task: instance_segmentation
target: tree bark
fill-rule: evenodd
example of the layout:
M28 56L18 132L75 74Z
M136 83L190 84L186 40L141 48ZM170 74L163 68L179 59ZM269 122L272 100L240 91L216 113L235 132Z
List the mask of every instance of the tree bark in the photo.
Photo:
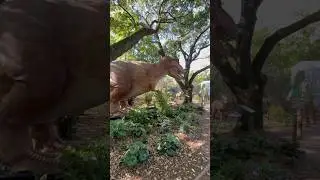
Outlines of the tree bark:
M185 89L183 90L185 97L184 101L185 105L187 103L192 103L193 99L193 85L188 83L185 87Z
M233 91L236 97L238 105L243 105L250 108L255 111L252 113L250 113L244 110L241 117L240 122L241 126L237 127L244 131L261 130L263 129L263 98L264 86L263 86L256 84L254 86L249 88L250 89L238 89L234 86L230 87Z

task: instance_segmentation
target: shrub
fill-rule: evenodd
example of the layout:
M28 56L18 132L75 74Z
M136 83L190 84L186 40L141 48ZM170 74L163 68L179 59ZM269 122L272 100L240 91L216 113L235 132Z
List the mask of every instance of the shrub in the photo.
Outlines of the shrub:
M102 179L106 179L109 177L108 170L109 163L107 157L109 156L107 147L106 138L96 141L90 145L86 147L79 149L72 148L64 151L62 157L62 165L64 170L63 173L63 179L74 180L86 180L90 179L95 180Z
M112 137L116 137L116 138L128 136L139 137L146 135L146 131L143 125L139 123L134 123L130 121L118 120L116 121L111 121L110 126L110 136Z
M144 125L153 124L154 124L157 119L159 115L159 114L156 109L151 109L137 108L139 109L134 109L129 112L124 118L124 120L129 121L131 121L135 123L139 123Z
M119 163L122 163L130 167L136 166L136 165L145 161L148 160L149 156L149 152L147 148L147 145L140 141L137 141L129 145L128 149L125 154L121 159L121 162Z
M113 137L123 137L127 136L128 132L126 128L126 122L123 120L118 120L114 121L110 121L110 136Z
M169 156L173 156L176 155L181 146L180 140L177 137L170 133L168 133L160 137L159 141L157 143L157 151L161 154L165 154Z
M137 137L145 136L146 135L146 131L143 125L139 123L134 123L129 121L129 122L126 123L127 130L129 131L132 136Z

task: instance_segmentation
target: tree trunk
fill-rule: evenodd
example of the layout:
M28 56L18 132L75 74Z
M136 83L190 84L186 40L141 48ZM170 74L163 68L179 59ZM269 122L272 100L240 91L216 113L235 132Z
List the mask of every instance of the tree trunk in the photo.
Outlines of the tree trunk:
M185 89L183 89L184 95L184 104L188 103L192 103L193 99L193 88L192 84L187 84L189 85L185 86Z
M232 88L237 100L237 104L240 105L247 107L253 110L255 111L253 112L248 111L250 110L243 110L242 116L240 120L240 126L235 127L237 131L237 129L244 131L258 131L263 129L263 98L264 86L262 86L254 85L254 86L246 90L236 90L236 92L234 87L230 87ZM254 88L254 87L258 87L259 88Z

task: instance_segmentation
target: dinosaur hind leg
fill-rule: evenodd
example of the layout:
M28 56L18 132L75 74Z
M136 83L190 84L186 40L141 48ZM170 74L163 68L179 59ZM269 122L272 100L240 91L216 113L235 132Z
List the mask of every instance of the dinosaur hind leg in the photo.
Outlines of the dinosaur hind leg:
M118 88L113 88L110 94L110 100L111 98L110 105L110 113L112 114L116 113L120 110L120 106L121 104L124 105L125 108L127 104L123 98L129 93L130 89L126 88L116 87Z

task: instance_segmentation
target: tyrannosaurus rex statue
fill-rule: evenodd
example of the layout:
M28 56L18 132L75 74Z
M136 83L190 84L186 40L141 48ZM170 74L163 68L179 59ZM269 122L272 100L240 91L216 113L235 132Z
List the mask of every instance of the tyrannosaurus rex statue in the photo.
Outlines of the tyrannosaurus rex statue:
M76 1L68 0L9 0L0 5L0 128L0 159L2 163L9 164L13 171L26 170L42 173L48 173L57 163L57 157L33 149L32 137L39 142L54 144L57 139L57 135L53 124L58 118L67 114L78 114L85 110L102 104L109 98L106 93L107 85L107 75L109 60L106 55L105 38L105 4L103 0L80 0Z
M111 114L115 113L119 111L120 102L142 94L154 90L159 80L166 75L168 75L176 79L182 79L184 71L182 67L179 63L179 60L166 56L162 56L159 62L155 64L138 61L113 61L110 65L110 112Z

